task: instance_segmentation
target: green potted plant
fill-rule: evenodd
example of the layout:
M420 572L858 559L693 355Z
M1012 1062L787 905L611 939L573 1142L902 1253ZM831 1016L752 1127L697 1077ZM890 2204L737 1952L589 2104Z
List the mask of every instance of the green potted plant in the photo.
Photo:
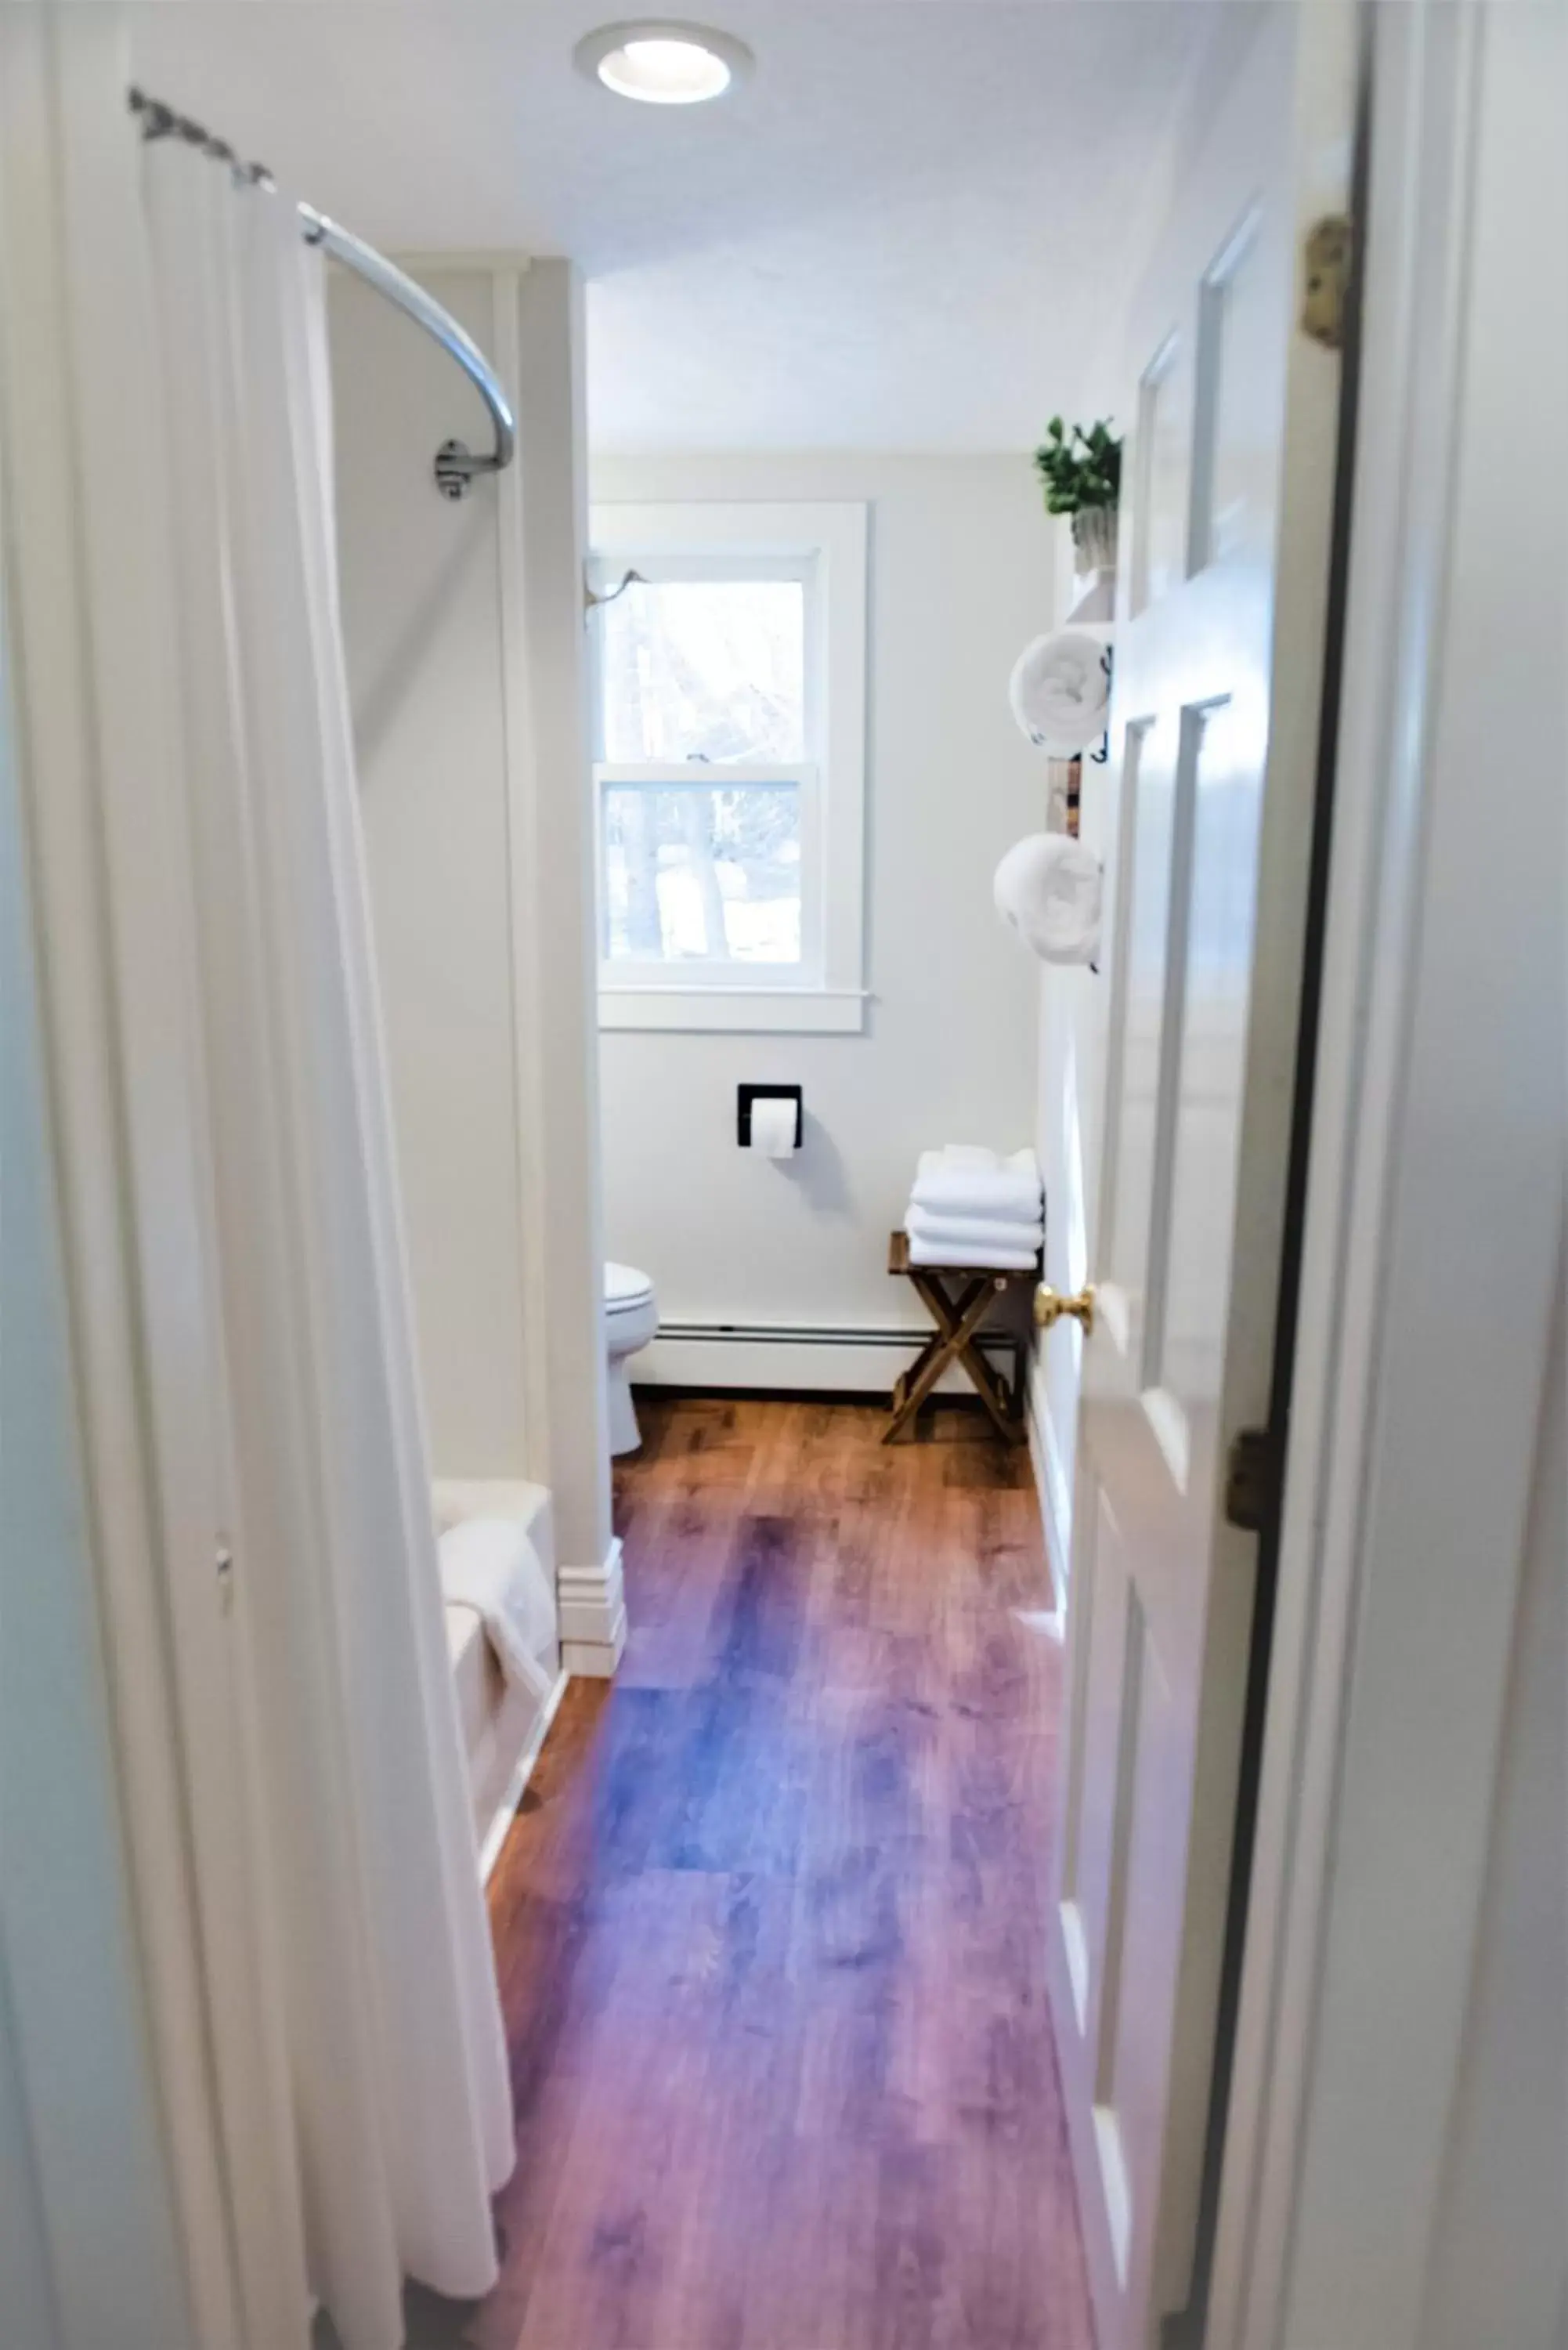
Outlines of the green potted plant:
M1116 550L1116 512L1119 496L1122 442L1110 432L1108 420L1097 420L1085 431L1081 425L1067 426L1060 415L1051 418L1044 441L1035 452L1034 463L1044 484L1047 512L1070 516L1079 567L1085 571L1115 567Z

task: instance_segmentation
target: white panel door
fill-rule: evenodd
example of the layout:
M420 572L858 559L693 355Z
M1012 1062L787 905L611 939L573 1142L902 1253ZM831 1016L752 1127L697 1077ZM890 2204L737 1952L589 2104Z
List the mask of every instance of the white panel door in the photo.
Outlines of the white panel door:
M1083 1357L1070 1615L1069 1717L1050 1977L1101 2350L1149 2350L1190 2292L1252 1611L1256 1539L1226 1523L1222 1496L1231 1437L1268 1419L1315 776L1341 361L1301 328L1301 244L1318 217L1347 210L1355 74L1351 12L1327 1L1268 12L1216 108L1134 310L1121 413L1133 421L1116 650L1112 770L1085 794L1085 832L1103 843L1116 910L1103 970L1105 1100L1098 1106L1097 1322ZM1075 1325L1060 1323L1047 1346L1078 1344Z

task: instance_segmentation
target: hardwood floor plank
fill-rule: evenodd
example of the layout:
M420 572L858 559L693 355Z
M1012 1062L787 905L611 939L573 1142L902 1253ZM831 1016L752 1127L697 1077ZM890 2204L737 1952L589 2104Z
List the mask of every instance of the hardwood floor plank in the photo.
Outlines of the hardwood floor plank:
M1051 1604L1028 1469L968 1410L938 1404L909 1447L882 1448L879 1410L806 1402L676 1399L644 1405L645 1447L616 1477L633 1634L622 1679L570 1689L492 1883L492 1912L511 2047L520 2164L496 2207L505 2263L497 2290L441 2338L477 2350L1093 2350L1076 2217L1042 1974L1062 1656L1016 1612Z

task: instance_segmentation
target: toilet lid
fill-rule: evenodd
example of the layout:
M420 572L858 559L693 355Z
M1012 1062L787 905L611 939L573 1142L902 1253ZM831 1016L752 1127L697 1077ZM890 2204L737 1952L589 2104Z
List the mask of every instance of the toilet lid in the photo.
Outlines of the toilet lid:
M609 1308L625 1308L646 1302L653 1294L650 1277L639 1269L613 1262L607 1262L605 1268L605 1302Z

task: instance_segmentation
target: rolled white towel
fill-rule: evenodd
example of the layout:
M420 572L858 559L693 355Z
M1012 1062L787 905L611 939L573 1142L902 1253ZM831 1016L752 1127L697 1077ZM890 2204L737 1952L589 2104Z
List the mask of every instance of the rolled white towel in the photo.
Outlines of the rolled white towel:
M950 1159L945 1152L926 1152L920 1156L911 1194L912 1203L944 1214L974 1215L991 1220L1016 1218L1033 1222L1041 1215L1043 1193L1039 1170L1033 1151L1025 1149L988 1167Z
M1100 859L1080 841L1064 833L1026 836L1005 853L995 871L992 892L999 912L1023 942L1044 962L1062 964L1090 964L1097 959L1101 935L1102 884Z
M1010 681L1010 700L1015 719L1030 741L1051 756L1072 757L1098 739L1107 726L1110 682L1102 646L1096 638L1081 630L1065 630L1033 640L1019 657Z
M939 1213L912 1202L907 1212L905 1228L908 1234L935 1247L948 1243L968 1247L997 1246L1013 1252L1026 1248L1037 1253L1044 1240L1043 1220L1010 1220Z
M933 1243L927 1236L912 1233L909 1235L909 1263L924 1267L1029 1271L1038 1263L1038 1250L1031 1248L1001 1248L994 1245L978 1247L952 1243Z
M544 1568L524 1527L515 1519L470 1518L440 1534L438 1546L443 1600L472 1608L483 1620L488 1638L507 1681L542 1702L550 1693L553 1679L541 1656L553 1648L556 1637L554 1604Z

